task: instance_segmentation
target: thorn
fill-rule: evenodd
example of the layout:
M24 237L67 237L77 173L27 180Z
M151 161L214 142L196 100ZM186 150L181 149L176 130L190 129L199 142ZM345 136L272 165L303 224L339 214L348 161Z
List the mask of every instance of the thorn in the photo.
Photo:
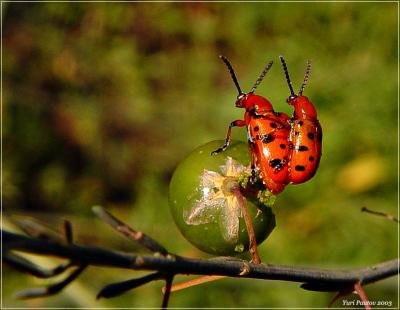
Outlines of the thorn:
M183 282L176 284L171 287L171 292L175 292L178 291L194 286L217 280L224 278L226 278L226 276L212 275L206 275L208 276L203 276L199 277ZM165 291L165 286L162 290L163 294Z

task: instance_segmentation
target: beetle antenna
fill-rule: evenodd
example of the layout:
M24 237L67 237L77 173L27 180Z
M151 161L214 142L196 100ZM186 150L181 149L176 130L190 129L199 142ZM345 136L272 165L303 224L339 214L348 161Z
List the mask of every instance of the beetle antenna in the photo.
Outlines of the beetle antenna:
M311 68L311 60L307 60L307 64L305 73L303 82L300 88L299 92L299 96L301 96L303 93L305 86L306 86L310 76Z
M284 56L279 56L280 59L283 66L284 71L288 85L290 90L291 96L296 96L293 89L291 80L290 79L286 63L283 57Z
M251 89L249 93L254 93L254 92L265 76L266 74L272 66L273 62L274 61L270 61L266 66L263 71L262 71L260 75Z
M220 54L220 59L224 62L228 69L230 73L232 79L239 93L239 95L243 94L243 93L240 87L237 79L233 68L229 61L225 56L221 55Z

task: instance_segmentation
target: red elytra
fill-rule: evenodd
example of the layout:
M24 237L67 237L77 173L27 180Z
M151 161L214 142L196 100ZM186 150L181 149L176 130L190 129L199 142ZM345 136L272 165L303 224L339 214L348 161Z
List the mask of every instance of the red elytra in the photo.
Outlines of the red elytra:
M292 146L288 172L288 182L295 184L304 183L313 177L319 165L322 149L322 129L317 118L317 112L314 106L306 96L302 95L310 74L311 64L308 60L304 80L297 95L294 93L292 85L284 58L280 56L286 78L291 95L287 98L287 103L295 108L291 121L291 129L289 137L290 145Z
M247 124L248 139L248 143L252 158L252 169L257 168L260 178L268 189L274 193L278 193L283 190L287 183L288 165L287 165L290 153L288 137L290 133L289 117L287 114L274 112L272 106L265 108L260 107L258 103L262 101L262 97L250 94L243 100L253 101L257 100L254 105L254 110L246 110L245 116L245 120Z
M224 56L220 56L228 68L232 78L239 93L236 102L236 107L245 108L244 120L234 120L228 127L225 144L211 154L215 154L225 150L229 146L232 127L247 127L247 132L249 149L251 153L252 178L254 181L257 170L260 178L268 190L275 194L280 193L288 183L298 184L306 181L314 175L318 165L320 156L322 132L318 122L315 109L311 103L302 93L309 76L310 67L308 64L305 78L298 96L294 95L284 59L281 58L292 95L288 99L288 103L294 107L294 115L291 119L287 114L274 111L272 104L266 98L254 94L255 90L271 67L272 61L268 63L251 89L247 94L242 92L231 64Z

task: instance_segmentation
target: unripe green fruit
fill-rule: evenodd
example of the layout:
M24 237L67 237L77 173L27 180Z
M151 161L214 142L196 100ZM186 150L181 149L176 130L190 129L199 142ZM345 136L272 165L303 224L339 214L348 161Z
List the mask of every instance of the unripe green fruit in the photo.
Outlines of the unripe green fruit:
M225 151L215 155L210 155L213 151L222 145L225 141L220 140L210 142L197 148L184 159L177 167L170 182L169 197L169 202L172 215L179 229L186 239L198 248L208 253L219 255L233 255L242 253L248 250L249 238L240 207L235 196L230 190L232 186L238 185L238 180L251 171L249 170L250 155L246 144L238 141L232 141L230 145ZM258 244L266 239L275 226L275 217L270 207L265 207L253 194L253 198L246 198L248 208L253 224Z

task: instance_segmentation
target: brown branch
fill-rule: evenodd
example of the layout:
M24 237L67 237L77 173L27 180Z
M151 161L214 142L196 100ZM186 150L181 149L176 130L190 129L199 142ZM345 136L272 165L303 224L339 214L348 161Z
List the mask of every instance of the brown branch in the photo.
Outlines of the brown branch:
M46 269L39 266L21 256L11 252L3 253L3 261L10 265L16 269L22 272L28 273L36 277L41 278L48 278L53 277L60 274L64 272L75 265L71 262L61 264L52 269Z
M368 298L361 285L358 281L357 283L354 284L354 289L358 294L360 297L361 301L362 301L364 306L366 310L371 310L371 307Z
M108 212L103 208L99 206L95 206L91 209L95 214L97 216L102 220L108 224L117 231L122 234L129 239L137 242L145 248L146 248L152 252L159 253L167 256L168 252L165 248L152 238L142 232L135 230L118 219Z
M261 263L261 259L258 252L257 245L256 237L254 229L250 215L247 207L247 203L240 190L240 187L236 186L232 187L232 191L235 195L239 203L245 222L246 227L249 237L249 251L252 257L252 262L256 264L260 264Z
M384 217L389 220L392 221L399 223L400 223L399 219L395 217L394 216L383 212L379 212L377 211L371 210L365 207L362 207L361 211L364 212L375 215Z
M100 207L94 207L95 214L129 239L137 242L147 249L153 252L153 255L143 256L136 254L119 252L103 248L75 245L73 241L72 227L68 220L64 222L64 241L60 238L54 237L53 232L38 224L24 223L25 231L31 236L26 236L1 230L3 259L13 267L38 277L50 277L62 273L74 266L78 267L63 280L43 288L36 288L24 290L16 296L20 298L31 298L47 296L57 293L74 280L90 265L138 270L151 270L155 272L142 277L107 285L100 292L97 297L110 298L155 280L164 280L166 284L163 293L162 310L167 308L170 295L174 288L172 284L175 274L182 274L205 275L199 279L207 280L225 277L238 277L288 281L304 283L300 286L306 290L319 291L338 291L339 293L331 303L335 301L337 297L355 290L359 292L362 300L367 300L361 286L367 284L381 280L399 273L399 260L395 259L362 269L350 270L330 270L322 269L260 264L253 259L253 263L233 258L193 259L171 254L155 240L143 233L135 230ZM15 251L65 258L70 261L52 269L45 269L16 254Z
M64 280L57 282L45 287L26 289L17 293L14 297L21 299L26 299L49 296L56 294L77 278L86 268L88 264L80 264L71 260L67 263L61 264L53 269L44 269L25 258L6 250L3 256L8 263L18 269L42 278L49 278L65 272L65 271L74 266L78 266L75 270L67 276ZM27 220L17 224L28 234L35 237L49 241L57 242L59 238L54 236L54 232L41 224ZM72 224L65 219L63 228L64 237L67 244L72 245L73 243L73 233Z
M68 276L68 277L61 281L46 287L31 288L23 290L14 295L15 297L21 299L28 299L48 296L53 295L58 293L70 283L76 279L84 270L86 267L86 265L81 265Z
M174 275L172 274L170 274L166 276L166 285L164 289L163 290L163 297L161 309L163 310L168 308L168 304L170 295L171 292Z
M164 277L163 273L155 272L139 278L130 279L126 281L115 283L110 284L104 287L97 295L97 299L102 298L110 298L118 296L126 292L127 291L135 288L155 280L163 279Z
M255 264L237 259L223 259L219 258L209 259L195 259L172 255L162 256L143 256L135 254L120 252L96 247L62 244L21 235L2 230L3 251L19 251L29 253L66 258L82 265L89 265L138 270L151 270L173 274L214 275L287 281L303 283L302 287L307 290L320 291L341 291L348 287L352 287L354 283L358 281L363 285L375 282L395 275L399 273L399 259L395 259L365 268L352 270L334 270L314 268L307 268L267 264ZM248 268L248 272L243 273L243 268Z

